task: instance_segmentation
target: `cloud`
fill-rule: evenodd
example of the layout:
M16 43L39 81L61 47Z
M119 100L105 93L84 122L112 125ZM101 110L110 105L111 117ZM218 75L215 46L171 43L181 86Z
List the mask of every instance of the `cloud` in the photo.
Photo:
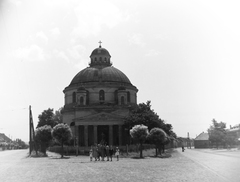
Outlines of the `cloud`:
M80 60L76 65L75 63L75 68L78 68L76 69L81 70L87 67L88 65L86 64L90 61L89 60L84 59Z
M59 28L56 27L50 30L51 34L55 37L53 38L57 38L61 33L59 29Z
M42 32L38 32L37 31L36 36L37 41L39 38L39 40L44 42L46 45L48 42L48 37L41 31Z
M148 52L144 55L150 57L155 56L157 56L163 53L159 51L154 49L150 49L152 50L146 51Z
M116 26L121 22L125 20L125 19L122 12L120 12L119 8L113 4L109 1L105 0L101 1L93 1L85 0L80 3L74 8L74 12L77 18L77 26L73 29L72 34L75 36L84 38L91 35L97 35L101 30L102 26L105 26L109 28L112 28Z
M16 6L22 5L22 1L18 0L10 0L8 1Z
M46 59L46 55L44 53L43 49L37 45L35 44L32 45L28 47L22 48L17 49L15 52L14 57L25 61L32 61L30 62L39 61L44 61Z
M161 34L157 34L155 37L157 38L155 39L166 40L170 38L166 35Z
M57 59L61 59L69 63L70 61L68 57L63 51L55 50L53 52L53 56L57 58Z
M145 44L143 40L143 35L139 33L137 34L133 34L135 35L130 36L129 41L130 44L139 45L137 46L142 46L142 48Z
M68 49L68 52L71 57L75 59L81 59L86 51L86 48L84 46L80 45L75 45L77 46L74 46L70 49Z

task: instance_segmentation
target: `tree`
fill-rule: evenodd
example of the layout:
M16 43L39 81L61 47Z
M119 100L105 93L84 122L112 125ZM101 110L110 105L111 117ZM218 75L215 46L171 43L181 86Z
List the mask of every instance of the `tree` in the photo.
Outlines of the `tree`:
M39 120L37 127L37 128L45 125L49 125L53 128L57 123L58 122L54 121L54 116L53 109L48 108L50 109L45 110L38 116Z
M24 149L28 148L27 147L27 144L23 141L20 139L16 139L16 143L18 144L19 148Z
M46 150L49 144L52 139L52 137L51 133L52 129L51 126L47 125L43 125L45 126L42 126L36 129L35 135L35 139L38 144L40 144L41 148L40 146L40 151L43 152L44 155L46 155Z
M61 143L62 151L61 158L63 158L63 144L69 142L72 137L72 133L70 128L67 124L59 123L61 124L57 124L53 129L52 132L52 136L60 145Z
M130 134L133 139L137 141L140 145L140 158L142 158L142 146L146 139L149 133L148 128L148 127L144 125L137 125L135 126L130 130Z
M217 122L214 118L212 121L212 124L208 130L209 136L209 141L212 143L216 144L217 149L219 145L220 144L224 144L225 139L226 135L226 129L225 131L226 125L226 123L222 122Z
M158 156L158 149L161 156L161 146L165 144L164 143L167 139L167 135L164 130L163 130L160 128L154 128L150 130L150 132L148 136L148 140L155 145L156 152L156 156Z
M151 101L147 101L145 105L145 103L141 103L132 108L129 115L124 119L125 121L125 126L128 128L132 128L133 126L142 124L148 127L150 130L155 127L160 127L160 128L164 125L164 121L160 119L158 115L151 109Z
M56 110L53 116L53 121L58 124L61 123L63 123L62 114L61 112L63 108L61 107L60 109Z

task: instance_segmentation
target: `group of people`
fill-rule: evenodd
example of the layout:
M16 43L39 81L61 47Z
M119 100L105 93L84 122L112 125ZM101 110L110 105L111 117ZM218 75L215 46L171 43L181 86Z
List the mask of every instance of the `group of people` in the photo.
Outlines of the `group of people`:
M92 146L89 152L90 160L91 162L94 158L96 162L97 161L104 161L106 156L107 161L112 161L113 154L114 155L115 155L117 159L117 161L119 160L119 156L120 152L118 147L117 146L115 150L114 151L113 146L110 146L102 144L98 144L97 146L97 144L94 146Z

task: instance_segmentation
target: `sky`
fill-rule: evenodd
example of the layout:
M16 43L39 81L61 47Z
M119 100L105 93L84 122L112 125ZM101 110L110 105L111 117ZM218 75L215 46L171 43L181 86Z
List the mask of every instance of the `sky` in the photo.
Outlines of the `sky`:
M64 88L68 86L73 78L78 72L87 67L90 60L89 56L93 50L99 46L98 42L102 40L102 46L109 51L114 66L126 74L132 84L138 88L137 101L141 103L150 100L153 110L167 123L172 124L174 132L181 137L187 137L187 132L192 139L202 132L206 132L210 125L213 118L226 123L228 127L240 124L240 56L239 52L240 48L240 5L239 1L204 0L200 1L194 0L100 0L0 0L0 111L0 133L4 133L12 139L20 138L24 141L29 142L29 104L32 108L34 126L38 124L38 116L44 110L51 108L57 110L64 105Z

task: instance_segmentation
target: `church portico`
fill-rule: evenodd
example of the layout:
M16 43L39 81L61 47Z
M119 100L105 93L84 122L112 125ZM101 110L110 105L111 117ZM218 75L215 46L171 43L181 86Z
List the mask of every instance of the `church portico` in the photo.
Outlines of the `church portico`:
M105 124L99 125L91 125L91 123L87 124L89 125L77 125L75 126L77 131L75 134L78 142L78 146L90 147L91 146L96 144L103 143L107 145L112 145L117 146L122 145L122 133L123 135L122 125L103 125Z
M77 142L78 146L86 147L103 142L109 145L120 146L129 143L129 132L124 127L124 119L129 113L130 107L137 104L137 95L138 89L133 85L125 74L116 68L112 66L111 57L108 51L100 45L99 47L93 50L90 56L90 62L88 67L78 72L69 85L64 90L64 106L62 112L63 118L63 122L70 125Z

